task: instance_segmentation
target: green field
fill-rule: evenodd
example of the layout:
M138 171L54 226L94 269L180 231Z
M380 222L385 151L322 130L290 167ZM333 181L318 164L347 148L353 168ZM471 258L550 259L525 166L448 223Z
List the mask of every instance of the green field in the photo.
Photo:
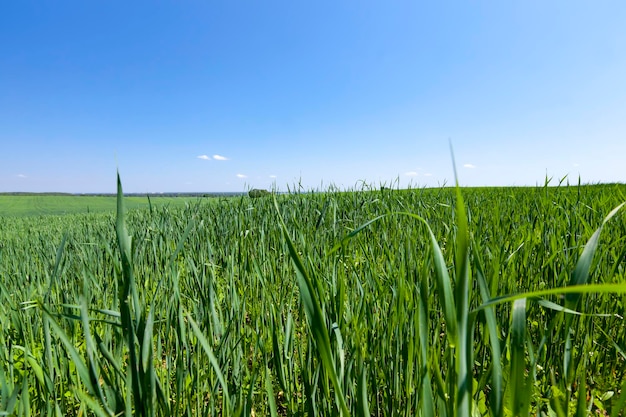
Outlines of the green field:
M49 215L61 215L85 213L114 212L116 208L116 196L69 195L37 194L12 195L6 194L0 194L0 217L5 216L9 217ZM126 205L129 209L138 208L147 208L151 204L158 206L166 205L173 206L184 206L186 202L195 202L199 197L151 197L150 202L147 196L131 196L126 198Z
M612 212L626 200L624 184L569 187L486 188L460 189L461 201L454 188L305 193L260 198L196 199L194 204L166 204L126 211L96 210L62 216L0 216L0 415L283 416L386 416L621 415L626 405L626 208Z

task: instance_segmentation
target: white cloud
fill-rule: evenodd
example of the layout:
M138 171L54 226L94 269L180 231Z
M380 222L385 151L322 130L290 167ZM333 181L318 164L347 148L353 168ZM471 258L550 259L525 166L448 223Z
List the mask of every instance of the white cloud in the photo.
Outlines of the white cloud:
M432 174L430 173L425 173L424 175L428 177L432 176Z
M269 178L273 178L273 179L277 178L277 176L272 174L273 175L269 175Z
M206 160L210 160L211 158L207 155L200 155L196 157L199 159Z
M227 157L216 154L214 155L213 156L213 157L215 160L224 161L228 160L230 158L227 158Z
M578 163L573 163L574 168L575 167L579 167L581 165Z
M18 174L17 177L22 178L27 178L27 176L23 174Z
M476 168L476 166L472 164L466 163L468 164L464 164L463 167L467 168L472 169Z
M238 173L239 174L236 174L237 177L243 179L243 178L247 178L247 175Z
M408 171L410 172L405 172L404 175L406 176L413 177L418 175L419 174L415 171Z

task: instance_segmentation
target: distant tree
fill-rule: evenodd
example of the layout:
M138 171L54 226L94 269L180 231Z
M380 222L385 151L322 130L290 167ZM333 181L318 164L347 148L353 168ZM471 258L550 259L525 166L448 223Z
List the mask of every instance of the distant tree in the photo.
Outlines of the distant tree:
M259 197L269 196L271 193L269 191L262 189L251 189L248 193L249 197L254 198L261 198Z

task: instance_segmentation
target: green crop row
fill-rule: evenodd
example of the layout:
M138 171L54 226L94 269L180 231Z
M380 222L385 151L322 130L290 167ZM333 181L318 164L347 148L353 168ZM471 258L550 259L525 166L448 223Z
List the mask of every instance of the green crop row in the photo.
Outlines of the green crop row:
M67 415L211 416L216 415L329 416L333 415L388 416L619 415L626 406L626 330L623 317L626 298L626 221L621 204L626 198L624 185L558 187L333 191L270 196L262 198L197 199L183 207L156 206L126 211L119 181L117 214L95 213L50 217L0 218L0 415L62 416Z

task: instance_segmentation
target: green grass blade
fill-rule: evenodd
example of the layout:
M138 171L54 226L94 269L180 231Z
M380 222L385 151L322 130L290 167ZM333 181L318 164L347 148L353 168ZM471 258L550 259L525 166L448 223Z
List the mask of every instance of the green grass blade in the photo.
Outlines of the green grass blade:
M622 203L611 211L605 218L599 228L593 234L585 246L570 280L570 286L580 286L588 283L592 261L598 246L600 235L604 226L626 203ZM568 382L571 382L574 373L572 367L573 353L572 338L572 334L571 330L573 317L571 315L566 317L563 330L565 334L565 353L563 359L564 374ZM565 295L565 306L569 309L575 309L579 302L582 293L573 293Z
M119 172L117 178L117 202L116 231L119 249L122 265L122 275L118 284L118 302L120 313L123 334L127 345L129 360L129 366L128 371L131 381L131 390L136 412L142 416L144 409L142 401L142 392L139 372L139 366L135 341L136 337L135 325L139 322L139 317L140 311L137 293L134 288L135 286L132 260L131 239L128 233L125 222L125 209L123 191ZM135 311L134 317L131 307L131 301Z
M80 390L77 390L76 394L83 404L87 406L96 416L101 417L112 417L114 414L107 413L92 397Z
M223 394L224 412L226 416L230 415L233 411L230 400L230 396L227 384L222 371L220 368L218 361L208 341L193 318L188 313L187 318L197 339L207 356L212 367L215 372L219 382L222 387Z
M604 226L626 203L626 202L616 207L607 215L598 229L593 234L585 246L583 251L578 261L575 269L572 275L569 285L574 286L587 284L589 278L589 274L592 261L597 248L600 235ZM571 308L576 306L580 298L580 294L578 293L566 294L566 307Z
M422 416L435 416L434 394L432 389L431 378L428 355L430 342L429 341L428 314L428 284L425 279L420 282L420 302L418 306L417 328L419 336L420 352L422 374L421 389L422 396L421 403ZM442 397L445 397L445 393L442 393ZM441 378L439 371L437 375Z
M17 384L11 388L6 382L4 377L4 373L2 373L3 383L2 393L3 395L0 399L0 405L2 405L4 413L5 411L7 415L11 415L17 403L18 397L20 390Z
M580 376L577 394L577 404L575 417L588 417L588 410L586 398L587 394L586 375L586 366L584 366Z
M54 267L53 271L45 297L46 302L49 302L50 294L54 283L57 279L59 275L61 268L61 264L63 257L63 255L67 240L67 233L64 233L62 239L61 243L57 249Z
M269 408L271 417L278 417L278 412L273 390L270 370L268 365L266 361L265 372L265 388L267 396L267 401Z
M352 231L347 235L337 244L329 251L327 252L327 256L328 256L334 253L345 245L347 241L348 241L357 235L366 228L370 225L378 221L379 220L388 216L386 213L385 215L381 215L374 218L366 222L358 227Z
M622 294L626 293L626 282L620 283L598 284L591 284L553 288L542 290L532 291L516 294L506 295L492 298L487 302L483 303L471 312L474 313L485 309L489 307L512 302L519 299L538 299L552 295L563 295L576 293L583 294Z
M125 209L122 185L120 177L118 172L117 179L117 205L116 230L120 253L122 261L124 284L122 287L123 291L121 297L125 299L130 292L130 287L134 279L132 272L131 239L128 233L125 222Z
M90 395L95 396L96 395L96 390L92 383L89 370L83 359L73 344L69 339L66 333L57 322L45 306L40 306L45 315L49 319L49 323L52 328L61 341L65 348L65 349L70 356L76 368L78 375L83 383L86 387Z
M451 280L449 276L446 264L441 250L434 234L428 225L426 225L429 233L431 245L431 249L433 253L433 259L436 275L435 273L437 287L441 305L444 311L444 317L446 325L448 342L451 348L457 347L459 343L458 333L457 308L454 299Z
M612 404L612 408L611 417L616 417L620 416L622 411L626 408L626 380L625 378L621 386L621 393L617 400Z
M510 380L510 397L512 402L510 406L514 416L527 416L528 414L530 388L527 384L526 371L525 348L526 340L526 299L518 299L513 303L512 322L510 348L511 363Z
M359 365L359 369L357 375L358 380L357 387L356 399L357 415L361 417L370 417L370 413L368 397L367 392L367 382L365 366L362 360Z
M80 299L81 315L81 319L86 348L87 363L90 374L90 378L93 383L95 391L94 393L102 404L106 406L106 400L98 382L100 378L97 360L95 356L97 349L91 333L89 321L87 301L85 297L81 295Z
M492 352L492 380L493 388L491 392L491 398L490 405L493 415L497 416L502 415L503 409L503 400L504 394L501 358L500 340L498 336L498 326L494 306L484 310L489 336L489 340ZM477 260L476 272L479 288L483 302L490 301L491 295L482 269ZM478 259L478 253L476 253L474 258Z
M153 309L152 306L149 310L142 341L141 345L141 349L142 369L147 370L149 366L152 359L152 348L153 350L152 342L153 334L154 316Z
M289 253L296 270L297 282L300 292L300 297L308 320L309 326L319 352L320 358L328 376L336 392L336 397L340 413L344 416L350 415L338 376L336 367L332 357L332 353L329 333L323 311L316 296L316 292L313 284L290 237L284 222L281 216L277 201L274 199L275 208L278 214L284 238L288 246Z
M7 402L10 395L11 390L7 381L5 372L3 366L0 366L0 409L6 410L7 406Z
M184 232L182 236L179 240L176 247L174 252L172 254L169 259L170 264L174 263L178 256L184 248L185 241L186 242L196 225L195 219L193 218L188 221L188 222Z
M27 378L24 378L22 384L21 406L20 415L25 417L29 417L31 415L31 411L30 396L28 380Z
M469 264L469 236L468 221L463 197L457 179L456 190L456 216L455 220L457 228L455 257L456 263L455 305L459 344L459 349L456 355L457 401L457 415L470 417L472 410L472 394L473 344L473 327L469 319L469 302L471 295L471 290Z

